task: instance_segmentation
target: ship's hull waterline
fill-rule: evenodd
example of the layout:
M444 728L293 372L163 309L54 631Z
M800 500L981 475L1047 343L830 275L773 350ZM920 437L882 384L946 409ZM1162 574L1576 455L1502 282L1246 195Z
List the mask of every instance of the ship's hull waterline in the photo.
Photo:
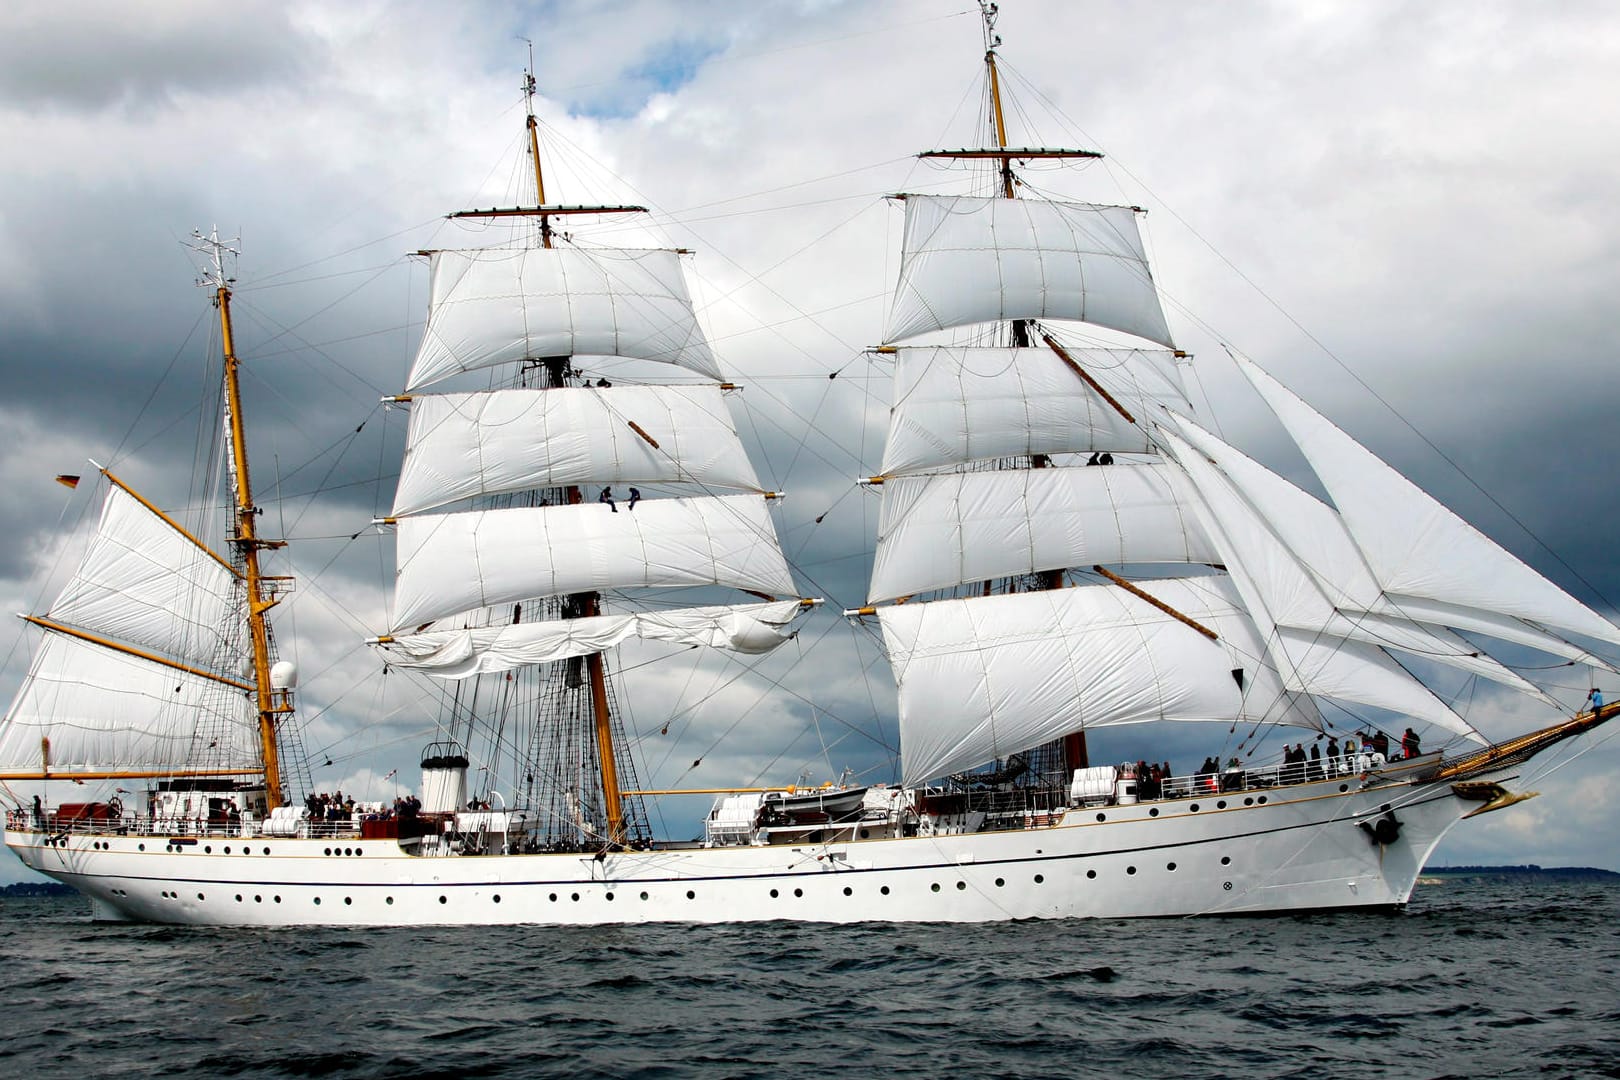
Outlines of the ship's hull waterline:
M1482 804L1459 797L1446 782L1383 783L1362 788L1357 780L1331 779L1278 789L1071 810L1054 826L1021 830L854 841L588 853L421 857L403 854L394 840L131 836L11 831L6 840L28 866L77 888L90 898L97 919L204 925L454 925L794 921L992 921L1031 918L1227 915L1403 905L1429 855L1452 825Z

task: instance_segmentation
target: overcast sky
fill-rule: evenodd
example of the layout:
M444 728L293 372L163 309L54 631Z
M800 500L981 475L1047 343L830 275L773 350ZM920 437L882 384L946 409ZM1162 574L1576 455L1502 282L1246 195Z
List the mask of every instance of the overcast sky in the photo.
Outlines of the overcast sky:
M700 316L739 383L738 418L769 483L790 493L777 522L804 591L830 600L759 673L740 678L723 664L636 673L633 724L650 734L675 700L674 733L643 742L643 781L695 785L835 776L845 765L890 780L894 690L871 638L832 610L862 600L877 500L849 482L876 469L888 371L861 351L878 340L896 262L899 214L884 193L953 187L960 179L914 160L917 150L979 143L983 45L972 2L272 3L117 5L59 0L0 9L0 514L0 599L10 611L41 610L62 567L61 530L83 521L90 500L50 481L102 461L167 507L186 503L212 315L181 240L196 226L240 238L238 350L246 360L257 486L273 529L289 537L300 589L277 623L284 649L299 659L320 786L373 792L391 767L411 775L434 714L414 682L388 677L357 641L384 628L392 542L366 527L390 500L404 415L377 403L401 388L423 315L426 274L408 252L506 235L444 222L446 211L525 199L520 73L534 42L551 202L633 201L653 208L652 225L620 237L688 248ZM1005 0L999 24L1014 143L1094 147L1109 158L1079 171L1028 173L1037 189L1147 208L1143 226L1177 342L1194 353L1194 400L1223 435L1293 477L1308 475L1224 356L1222 344L1248 354L1515 553L1612 618L1620 593L1608 434L1620 402L1611 323L1620 286L1620 13L1607 3L1158 3ZM1569 768L1525 783L1544 797L1455 829L1435 860L1620 866L1613 735L1576 745ZM1164 753L1134 731L1093 740L1098 753L1187 763L1220 749L1220 730L1174 735ZM1506 735L1548 718L1483 692L1467 713L1487 734ZM0 700L10 700L34 641L15 624L0 630ZM1565 667L1545 682L1572 706L1585 695L1588 672Z

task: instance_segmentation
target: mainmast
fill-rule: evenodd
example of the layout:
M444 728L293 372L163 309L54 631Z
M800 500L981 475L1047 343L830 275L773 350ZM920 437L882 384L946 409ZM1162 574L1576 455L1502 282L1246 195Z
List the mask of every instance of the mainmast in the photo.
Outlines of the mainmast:
M599 651L585 657L608 842L613 845L624 844L626 837L622 791L619 784L612 716L609 704L604 656ZM534 102L537 84L533 69L533 50L530 44L530 63L524 78L527 129L536 201L535 206L457 212L450 217L538 216L542 247L553 247L552 215L632 213L645 212L643 207L623 205L609 206L558 206L547 205ZM594 617L601 614L599 593L592 592L569 595L563 609L577 617ZM554 388L566 387L569 374L569 357L543 357L547 386ZM565 487L565 500L570 505L581 504L584 496L578 484Z
M200 286L213 288L215 304L219 312L222 341L225 424L231 450L227 459L235 500L231 542L242 559L259 727L260 751L266 786L267 811L284 804L276 732L278 717L292 711L285 692L279 694L272 684L269 631L265 614L280 601L268 596L258 557L259 550L284 547L286 542L260 540L255 533L258 510L252 496L239 382L239 361L235 354L230 310L231 282L224 269L225 257L240 253L219 239L215 228L205 237L197 231L192 247L208 259Z

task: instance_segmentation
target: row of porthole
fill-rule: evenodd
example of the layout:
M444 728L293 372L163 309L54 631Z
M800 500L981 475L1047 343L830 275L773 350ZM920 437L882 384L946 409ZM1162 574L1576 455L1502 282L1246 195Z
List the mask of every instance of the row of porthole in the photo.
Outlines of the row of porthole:
M955 884L957 891L964 891L968 888L966 881L958 880ZM1032 880L1037 885L1045 883L1044 874L1035 874ZM890 886L885 885L878 888L881 895L891 895ZM165 891L161 894L168 899L178 899L178 893ZM575 892L570 894L570 901L577 902L581 901L581 894ZM1175 862L1166 863L1166 871L1173 872L1178 868ZM930 885L931 892L937 893L941 891L941 885L937 882ZM1095 879L1098 873L1094 868L1087 871L1087 879ZM847 885L842 890L844 896L853 896L853 889ZM797 898L803 898L803 888L794 888L793 895ZM604 894L605 900L612 902L615 898L614 892L609 891ZM994 885L999 888L1004 887L1006 883L1004 878L997 878ZM441 906L448 903L447 895L442 894L437 898ZM500 894L492 894L491 901L496 904L502 903ZM650 899L649 892L643 891L639 895L642 902ZM1138 869L1134 866L1128 866L1125 873L1135 875ZM695 899L695 892L687 889L686 897L689 901ZM781 892L774 888L769 891L772 898L778 898ZM560 894L550 893L549 902L557 902ZM1222 857L1221 862L1223 866L1231 864L1231 857ZM244 894L235 894L235 902L244 902ZM351 906L353 902L352 897L344 897L344 905ZM395 901L391 895L385 898L385 904L392 905ZM254 903L263 903L262 895L253 896ZM312 904L319 906L323 898L315 897ZM281 904L281 897L277 895L272 898L274 903ZM196 899L203 902L206 896L199 892Z
M188 846L195 846L194 843L190 845L184 845L172 842L165 845L165 853L178 853L184 850ZM241 850L241 854L250 856L253 852L251 847L244 845ZM203 848L203 854L212 854L212 848L209 844ZM223 848L223 854L232 855L232 849L229 845ZM271 854L271 849L267 846L262 848L262 853L267 856ZM143 852L147 849L145 843L140 843L137 850Z
M324 849L324 854L328 856L359 856L363 853L361 848L356 847L352 849L348 848L328 848Z

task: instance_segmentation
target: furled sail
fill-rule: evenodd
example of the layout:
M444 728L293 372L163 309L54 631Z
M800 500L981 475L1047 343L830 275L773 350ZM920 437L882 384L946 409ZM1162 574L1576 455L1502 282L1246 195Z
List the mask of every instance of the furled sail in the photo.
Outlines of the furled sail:
M908 195L906 201L902 262L885 341L894 342L932 331L984 322L1024 319L1074 319L1125 332L1171 347L1172 343L1131 207L963 196L948 197Z
M1145 425L1168 409L1190 411L1175 354L1160 350L1074 348L1070 356L1138 420L1134 425L1090 387L1050 348L899 348L894 376L893 405L882 465L885 476L974 461L1023 455L1097 451L1146 453L1153 449Z
M1586 607L1427 494L1249 361L1240 359L1239 365L1289 431L1329 493L1376 580L1398 605L1404 597L1422 598L1473 609L1503 613L1546 627L1620 644L1620 628Z
M414 396L406 450L393 511L397 518L471 497L586 483L692 482L700 485L760 490L757 476L747 457L717 386L617 386L502 390L493 392Z
M402 635L384 645L392 664L420 669L441 678L457 679L605 651L633 637L752 654L767 653L790 638L781 631L801 608L798 600L769 603L712 606L598 616L573 619Z
M695 319L678 255L670 250L560 248L450 250L431 252L430 314L406 387L415 390L457 373L521 360L574 355L622 356L674 364L719 381L721 374Z
M252 696L214 681L60 634L47 633L0 731L0 765L64 773L118 769L166 769L203 764L222 769L249 769L259 766Z
M96 635L159 652L193 665L234 672L240 670L243 654L241 600L234 572L118 485L110 484L98 526L77 569L47 614L53 620Z
M608 589L649 586L727 585L776 597L795 593L764 499L756 494L732 496L645 500L633 509L594 502L568 506L514 508L409 517L399 520L395 628L410 628L471 609L535 598Z
M873 602L967 582L1095 563L1210 563L1218 560L1196 520L1180 506L1162 465L1132 465L987 471L897 478L886 481L869 599Z
M988 761L1082 729L1153 720L1266 721L1319 729L1321 719L1308 699L1286 693L1265 656L1264 646L1226 576L1141 582L1142 589L1218 633L1215 641L1122 588L1096 586L885 607L878 612L898 684L904 783L911 784Z

